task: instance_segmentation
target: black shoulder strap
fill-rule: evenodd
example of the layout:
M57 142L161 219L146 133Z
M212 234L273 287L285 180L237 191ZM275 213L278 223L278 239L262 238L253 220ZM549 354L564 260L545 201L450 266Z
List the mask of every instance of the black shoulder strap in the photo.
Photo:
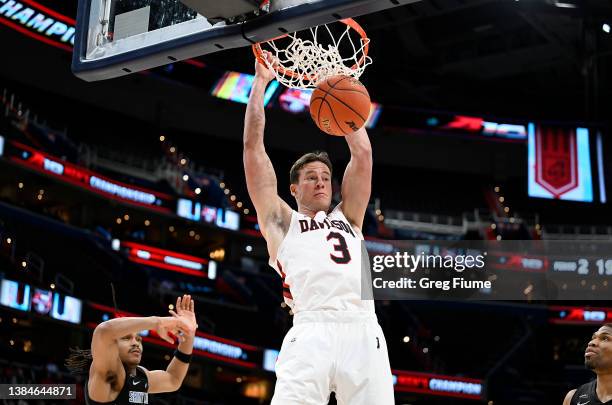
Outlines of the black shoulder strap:
M595 388L596 380L591 381L578 387L571 400L570 405L583 405L587 403L590 405L594 405L596 399L593 395Z
M139 365L138 365L136 369L137 373L142 374L140 375L146 376L146 373L145 368Z

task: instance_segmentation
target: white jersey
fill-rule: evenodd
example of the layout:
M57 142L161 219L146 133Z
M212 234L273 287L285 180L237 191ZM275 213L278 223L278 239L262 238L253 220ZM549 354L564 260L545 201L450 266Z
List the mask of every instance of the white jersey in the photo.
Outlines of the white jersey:
M276 261L270 260L270 264L283 278L283 293L285 301L292 309L294 314L304 311L332 310L337 311L370 311L374 314L374 304L372 300L361 300L361 253L363 236L359 229L352 227L342 212L340 206L336 207L328 216L322 210L313 218L292 210L291 222L287 233L278 250Z

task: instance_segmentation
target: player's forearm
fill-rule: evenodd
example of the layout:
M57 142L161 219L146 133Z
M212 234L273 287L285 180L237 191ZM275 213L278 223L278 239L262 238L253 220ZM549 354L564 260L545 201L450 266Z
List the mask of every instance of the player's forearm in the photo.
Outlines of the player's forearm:
M156 316L151 317L125 317L112 319L101 323L96 328L94 332L94 338L98 337L102 339L113 340L132 333L137 333L144 330L156 329L160 319Z
M267 85L266 81L261 79L256 76L252 87L251 92L247 106L245 118L244 141L245 146L263 146L263 139L265 124L264 97Z
M173 378L176 383L177 390L179 388L183 381L188 371L189 364L179 360L175 357L173 357L166 370ZM177 349L184 354L191 355L193 350L194 337L190 336L186 336L185 341L180 342Z
M361 127L361 129L352 134L345 136L345 138L349 147L351 155L351 161L359 163L371 164L372 158L372 149L370 141L367 133L365 129Z
M177 349L181 352L190 355L192 354L194 341L195 337L193 336L185 336L185 340L180 342Z
M364 216L371 193L372 166L373 164L371 145L365 129L361 129L356 132L345 137L351 152L351 159L346 167L341 187L343 204L343 212L349 221L360 228L362 227Z

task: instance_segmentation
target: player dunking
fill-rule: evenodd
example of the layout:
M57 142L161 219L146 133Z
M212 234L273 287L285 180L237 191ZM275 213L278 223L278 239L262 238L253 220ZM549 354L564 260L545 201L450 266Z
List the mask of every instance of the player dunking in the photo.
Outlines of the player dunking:
M575 389L570 391L566 396L563 405L612 405L612 324L606 324L593 334L585 352L585 365L590 369L594 371L596 375L596 379Z
M294 211L277 195L277 181L274 169L264 147L265 116L263 102L266 85L275 77L268 68L256 62L256 73L245 117L243 157L248 191L256 210L259 224L267 245L271 264L283 278L284 297L294 314L294 325L284 339L276 366L277 381L272 405L327 404L333 390L339 404L364 405L389 405L394 403L392 378L384 336L376 318L373 301L361 300L361 229L371 192L372 160L371 146L366 131L362 129L345 137L351 153L351 159L346 169L341 187L342 201L332 211L331 204L332 165L326 153L307 153L296 161L290 172L290 190L297 203L298 210Z

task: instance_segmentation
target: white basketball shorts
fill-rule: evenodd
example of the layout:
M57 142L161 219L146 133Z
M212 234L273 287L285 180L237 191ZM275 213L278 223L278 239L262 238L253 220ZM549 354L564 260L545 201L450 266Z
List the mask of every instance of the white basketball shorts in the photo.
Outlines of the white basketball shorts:
M393 385L385 338L374 313L367 312L319 311L301 311L294 316L294 325L284 339L276 365L277 380L271 405L327 405L332 391L336 394L338 405L394 405Z

